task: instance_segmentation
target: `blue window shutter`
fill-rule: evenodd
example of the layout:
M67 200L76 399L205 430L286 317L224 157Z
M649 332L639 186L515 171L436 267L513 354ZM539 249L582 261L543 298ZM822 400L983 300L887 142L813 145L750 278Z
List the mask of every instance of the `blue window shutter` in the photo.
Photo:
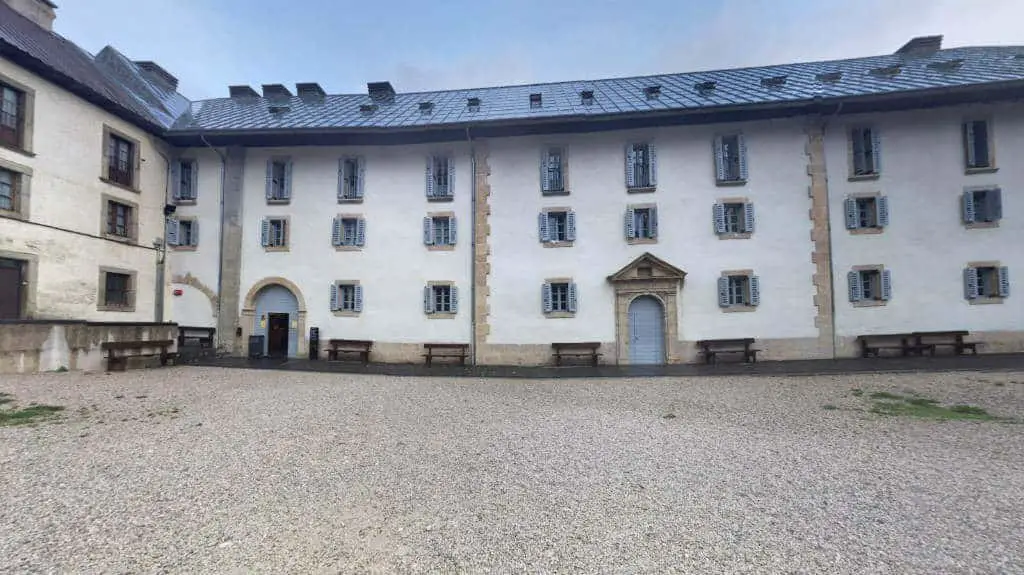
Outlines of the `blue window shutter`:
M433 172L433 157L428 156L426 160L425 181L425 192L427 198L433 198L435 194Z
M335 311L339 309L338 302L338 296L339 286L334 283L330 283L330 310Z
M716 203L713 206L713 222L714 232L717 234L722 234L726 233L725 208L724 204Z
M266 179L265 196L268 201L274 198L273 173L273 169L274 163L273 159L268 159L266 163Z
M181 199L181 162L176 160L171 162L171 178L172 198L176 201Z
M850 271L848 274L848 292L850 302L856 302L861 301L863 292L861 285L861 279L859 271Z
M718 291L718 303L720 307L729 307L729 277L718 277L717 283Z
M433 221L431 217L423 217L423 240L425 245L433 245Z
M626 188L632 188L636 187L635 182L635 174L634 170L636 155L632 144L628 144L625 149L625 172Z
M999 297L1008 297L1010 294L1010 284L1008 274L1008 267L1004 266L998 268Z
M451 286L450 290L451 304L451 313L458 313L458 288L455 286Z
M971 300L979 297L978 280L978 274L976 268L969 267L964 269L964 295L966 299Z
M356 245L361 247L365 246L366 238L366 221L363 217L357 220L357 232Z
M747 153L747 149L744 137L742 134L738 134L737 139L739 175L740 179L744 181L748 180Z
M541 188L544 193L550 191L549 168L550 157L548 148L544 148L541 153L540 170L540 176Z
M447 195L450 197L454 197L455 189L455 161L454 157L447 158L448 182L448 186Z
M538 213L538 231L539 241L545 243L550 241L550 235L548 221L549 221L548 214L544 212Z
M359 285L354 285L354 312L362 312L363 308L363 286Z
M625 213L625 219L624 223L625 231L625 235L627 239L635 239L635 210L632 208L628 208Z
M189 245L194 246L198 246L199 242L199 220L193 220L191 225L192 229L192 234Z
M292 194L292 167L293 165L291 160L287 160L285 163L285 179L283 189L283 199L290 199Z
M744 232L749 233L753 233L755 223L754 204L749 202L744 204Z
M976 216L974 202L974 195L972 191L963 192L962 199L962 219L964 223L972 223L976 221Z
M338 169L337 192L337 197L339 200L346 199L345 192L346 192L345 187L346 184L345 179L345 166L346 158L342 157L338 161Z
M887 196L881 196L877 198L877 225L884 228L889 226L889 209Z
M577 311L578 303L577 284L570 282L568 285L568 294L567 311L574 313Z
M357 183L355 191L356 198L364 198L365 176L365 158L360 156L357 160Z
M844 201L846 224L846 229L857 229L859 226L859 220L857 204L856 200L853 198L846 198Z
M267 218L264 218L261 222L261 245L265 247L269 245L269 222Z
M433 290L431 286L426 286L424 289L424 311L426 314L430 314L434 313L434 305Z
M1001 219L1002 217L1001 189L994 189L989 192L989 199L988 204L990 213L989 214L990 221L997 221Z
M576 241L576 216L575 212L570 210L566 215L566 237L567 241Z
M891 271L887 269L881 271L881 300L887 301L891 299L892 286L891 279Z
M190 191L192 200L198 199L198 183L199 169L198 160L191 160L192 167L191 174L191 189Z
M341 218L337 216L333 218L332 229L332 246L338 246L342 245L343 223Z
M649 143L648 145L649 170L650 178L648 183L650 187L657 187L657 155L655 143Z
M974 121L968 121L963 124L964 146L966 163L966 167L969 168L976 166L976 160L974 143L975 139L974 126Z
M656 207L652 207L650 209L650 213L649 238L658 238L658 216Z
M713 145L716 179L717 181L721 182L726 180L726 170L723 143L723 138L719 136L714 138Z
M166 220L165 241L168 246L177 246L178 244L179 221L174 218L169 218Z
M882 170L880 138L877 128L872 128L870 133L872 142L872 150L874 166L874 173L880 174Z
M549 282L542 283L542 309L544 313L549 313L553 311L552 294L552 286Z
M758 306L760 302L759 276L749 276L750 306Z
M449 226L448 229L448 245L456 245L457 241L457 222L455 216L450 216L448 219Z

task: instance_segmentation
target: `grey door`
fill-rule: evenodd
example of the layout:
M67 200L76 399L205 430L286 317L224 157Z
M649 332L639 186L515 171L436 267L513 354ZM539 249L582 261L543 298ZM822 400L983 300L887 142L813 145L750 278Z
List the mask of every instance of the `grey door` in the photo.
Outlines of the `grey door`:
M0 319L19 319L21 312L22 288L22 262L18 260L0 258Z
M254 335L269 336L270 314L287 314L287 357L296 357L298 352L297 346L298 338L297 330L293 327L296 323L298 318L298 304L297 299L291 291L280 285L270 285L260 290L256 297L255 303L256 319L256 325L253 331ZM264 346L263 353L268 354L269 337L264 337Z
M662 306L659 300L650 296L642 296L635 299L630 303L629 312L630 363L643 365L664 364L664 315Z

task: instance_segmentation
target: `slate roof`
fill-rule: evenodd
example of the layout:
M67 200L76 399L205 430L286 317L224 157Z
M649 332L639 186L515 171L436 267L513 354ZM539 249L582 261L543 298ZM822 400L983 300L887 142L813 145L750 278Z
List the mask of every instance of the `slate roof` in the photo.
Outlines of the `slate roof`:
M192 102L189 111L175 122L170 131L234 131L300 129L368 129L429 127L464 124L614 115L766 105L813 100L817 96L825 100L979 85L1024 80L1024 47L966 47L941 50L925 56L887 55L852 59L640 77L414 93L397 93L393 103L379 103L373 114L360 111L360 106L373 103L368 94L328 95L320 102L294 96L287 101L287 111L271 113L269 100L258 98L246 100L223 98ZM785 85L774 87L762 85L763 79L785 76ZM660 96L654 100L646 97L644 87L660 85ZM530 108L530 94L542 94L542 108ZM715 89L704 95L697 88L697 83L715 82ZM479 112L467 109L467 98L481 98ZM583 105L580 92L593 90L593 104ZM836 81L822 81L819 75L840 72L842 76ZM433 111L428 115L420 112L420 102L433 102ZM899 72L891 76L881 73L895 65Z

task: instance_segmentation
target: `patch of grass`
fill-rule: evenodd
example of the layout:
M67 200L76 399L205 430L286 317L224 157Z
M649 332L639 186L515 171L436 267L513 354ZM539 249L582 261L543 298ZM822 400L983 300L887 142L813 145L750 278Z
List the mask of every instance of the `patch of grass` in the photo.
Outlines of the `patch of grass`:
M890 416L906 416L926 419L947 420L967 420L990 421L1000 419L989 414L983 409L977 406L961 405L948 407L940 405L936 401L919 398L914 398L910 401L875 401L870 409L871 413Z
M863 390L858 388L855 388L851 390L851 394L856 397L859 397L863 395Z
M31 424L50 419L57 416L57 414L65 409L63 406L43 405L32 405L21 409L6 409L0 410L0 426L9 426Z
M9 403L13 403L14 399L11 394L4 393L0 393L0 405L8 404Z
M869 397L872 399L881 400L904 400L906 397L896 394L891 393L889 392L881 391L871 393Z
M836 405L830 404L826 404L822 406L824 410L837 410L839 409Z
M994 385L998 387L1003 387L1007 384L1004 382L995 382Z

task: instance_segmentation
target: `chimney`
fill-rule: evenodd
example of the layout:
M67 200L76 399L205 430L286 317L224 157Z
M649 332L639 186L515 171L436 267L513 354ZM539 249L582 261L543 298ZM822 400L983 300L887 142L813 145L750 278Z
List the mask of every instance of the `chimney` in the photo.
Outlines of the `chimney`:
M282 101L287 102L292 97L292 93L282 84L262 84L263 98L276 102Z
M159 85L172 91L176 91L178 84L178 79L173 76L160 66L154 62L150 61L135 61L134 63L142 72L144 77L151 82Z
M368 91L370 98L376 102L392 103L394 101L396 93L390 82L384 82L372 82L367 84Z
M912 56L928 56L942 49L943 35L934 35L932 36L923 36L913 38L896 51L895 55Z
M233 86L229 86L229 94L232 99L237 100L257 100L260 96L253 88L247 85L235 85Z
M296 83L296 93L304 102L322 102L324 99L326 94L322 87L316 83Z
M49 31L53 30L53 22L56 16L55 10L58 6L49 0L0 0L14 10L41 27Z

